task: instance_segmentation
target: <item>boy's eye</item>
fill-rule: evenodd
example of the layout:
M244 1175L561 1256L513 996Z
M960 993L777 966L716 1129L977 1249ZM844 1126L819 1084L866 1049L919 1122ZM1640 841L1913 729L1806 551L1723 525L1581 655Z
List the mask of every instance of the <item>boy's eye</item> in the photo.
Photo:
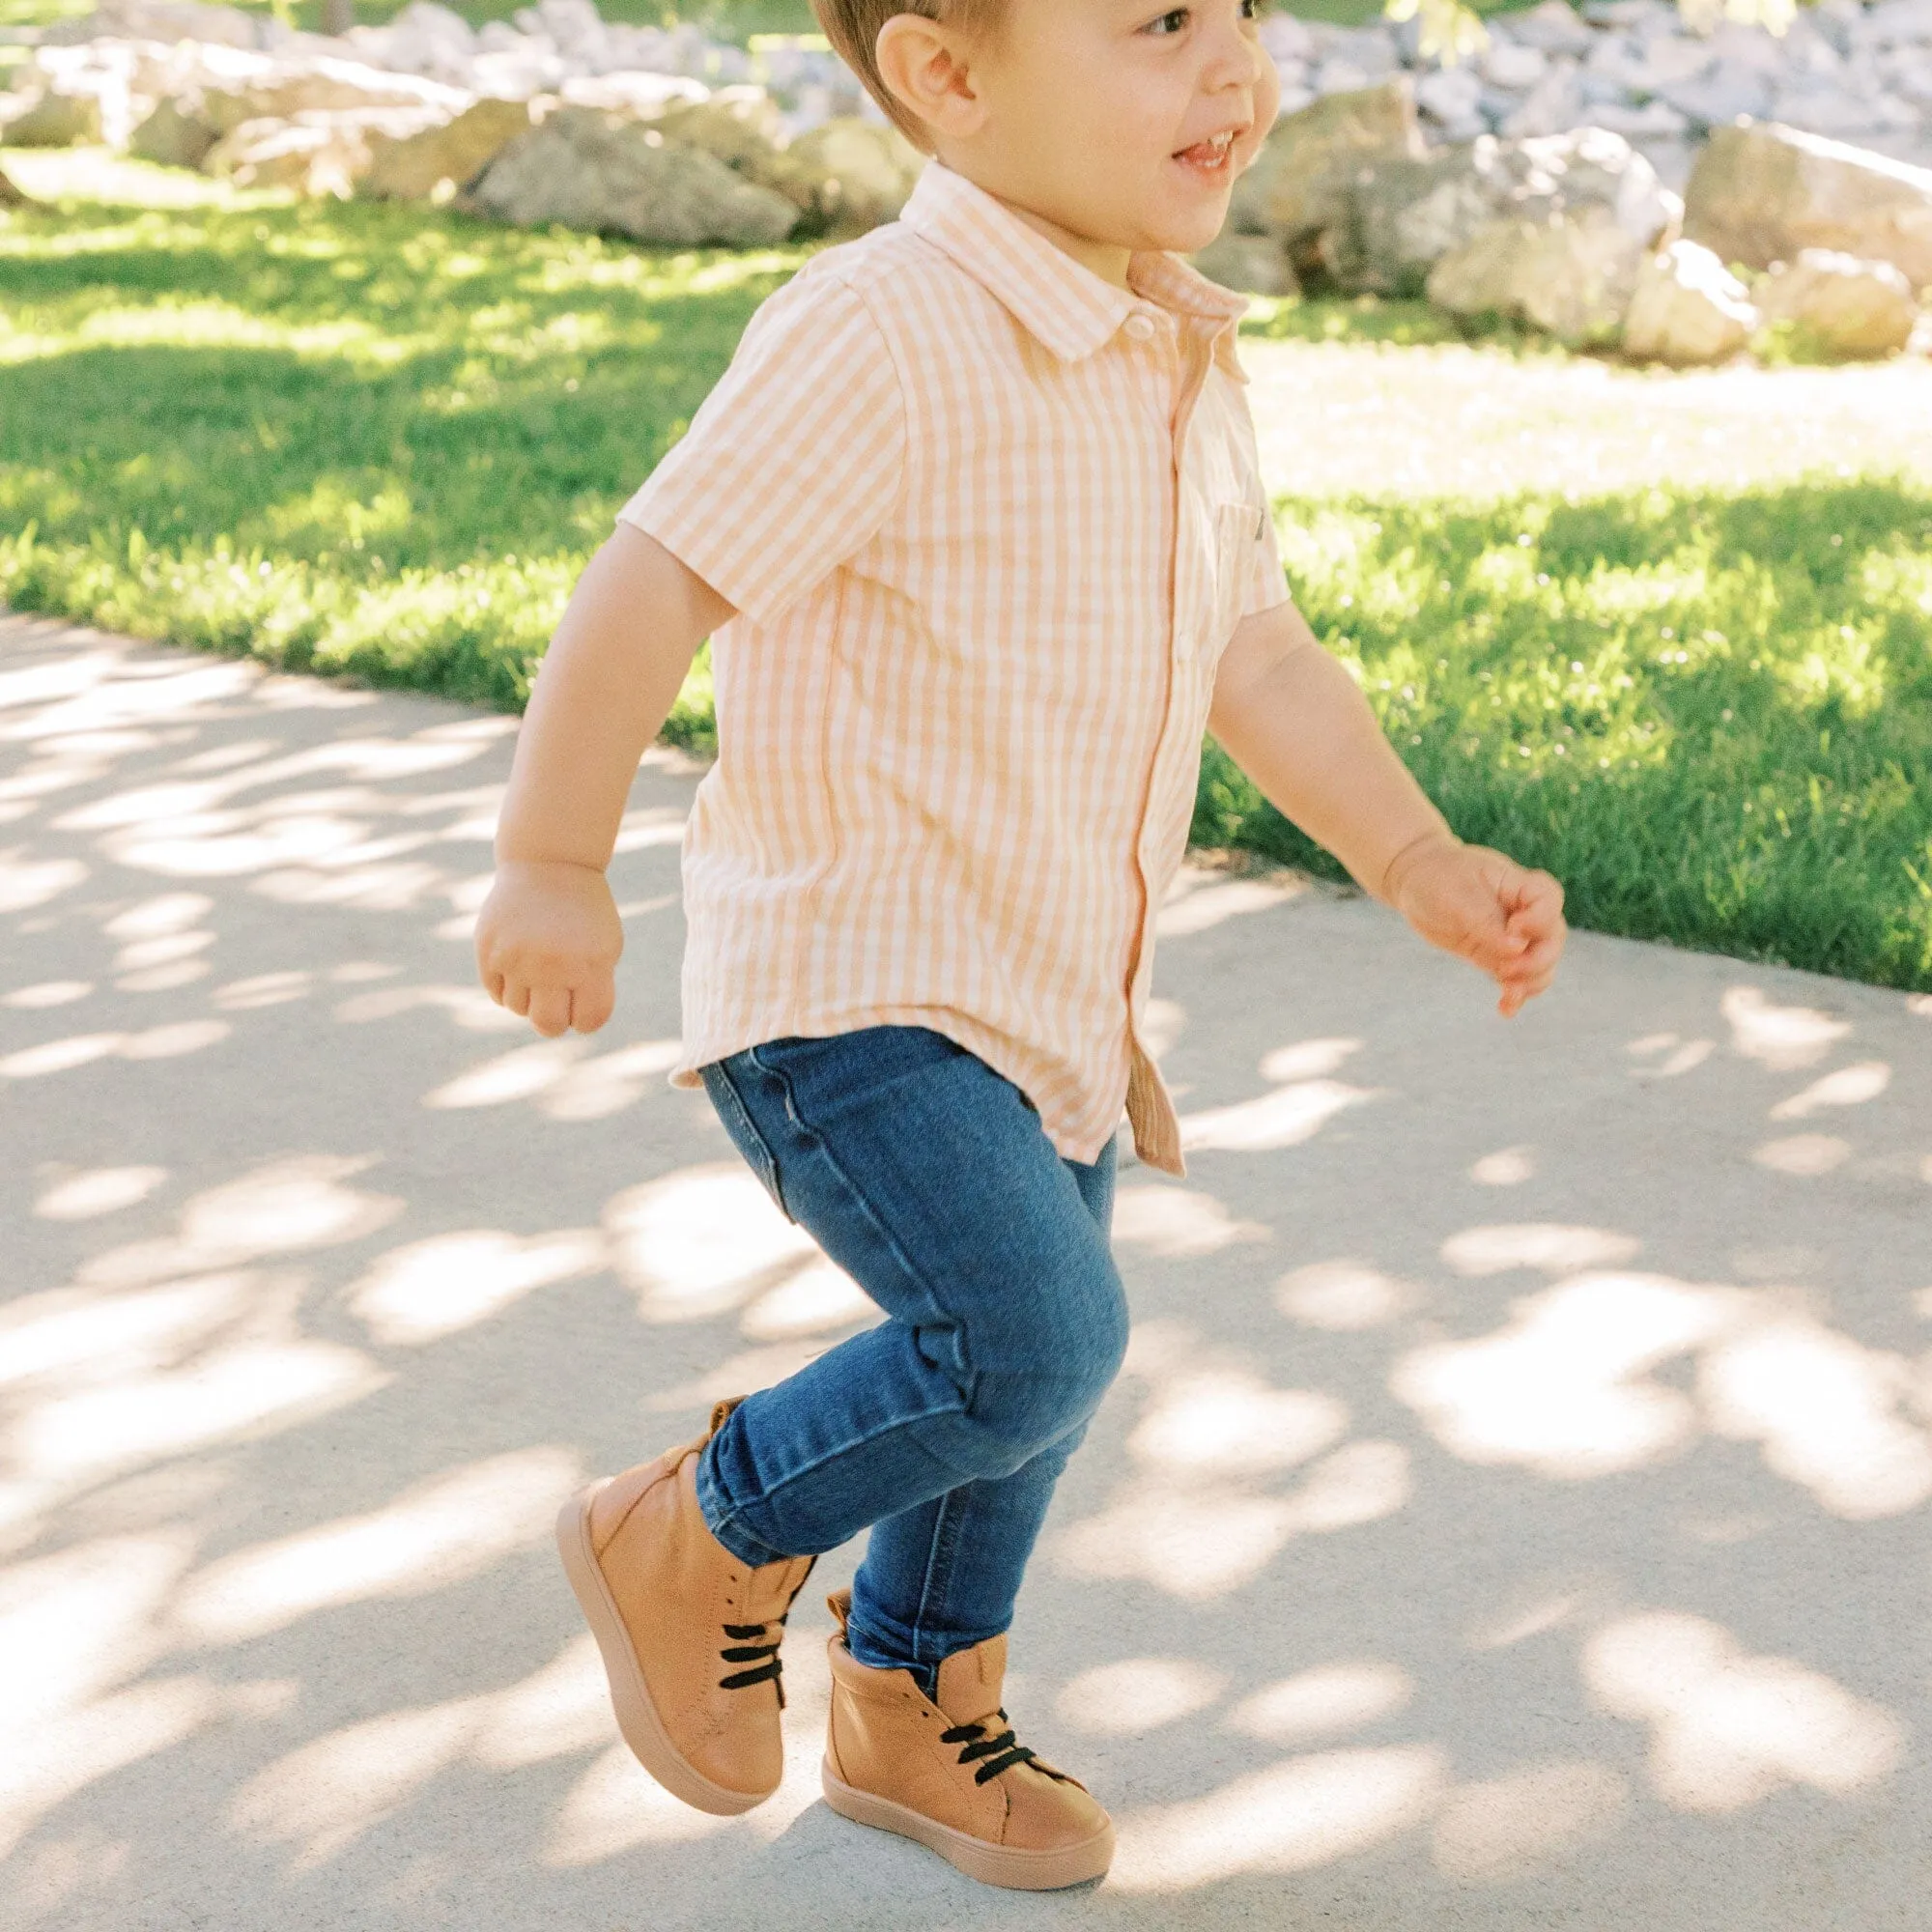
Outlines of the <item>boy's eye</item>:
M1187 24L1192 9L1179 8L1158 16L1142 31L1158 36L1167 37L1182 31ZM1267 10L1269 0L1240 0L1240 14L1244 21L1258 20Z

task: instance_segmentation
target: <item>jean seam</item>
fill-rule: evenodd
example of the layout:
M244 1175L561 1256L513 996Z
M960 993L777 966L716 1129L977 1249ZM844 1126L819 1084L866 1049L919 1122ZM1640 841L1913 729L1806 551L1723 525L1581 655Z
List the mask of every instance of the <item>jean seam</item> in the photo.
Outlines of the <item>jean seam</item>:
M953 1505L961 1490L947 1492L940 1500L925 1573L922 1579L921 1593L912 1628L912 1648L915 1659L924 1664L944 1661L927 1659L924 1655L928 1611L940 1591L935 1587L935 1573L943 1570L950 1577L952 1551L956 1548L958 1532L953 1524L955 1513Z
M786 1219L796 1225L796 1219L784 1198L777 1159L767 1139L754 1121L724 1063L714 1063L715 1069L738 1119L761 1157L762 1170L759 1178Z
M811 1139L811 1143L863 1213L866 1222L935 1307L956 1325L958 1318L938 1292L935 1284L924 1269L916 1264L879 1214L870 1199L842 1166L826 1136L799 1112L792 1084L781 1068L768 1066L757 1059L755 1047L746 1051L753 1064L778 1080L784 1091L788 1115ZM970 1406L971 1391L966 1390L966 1405Z

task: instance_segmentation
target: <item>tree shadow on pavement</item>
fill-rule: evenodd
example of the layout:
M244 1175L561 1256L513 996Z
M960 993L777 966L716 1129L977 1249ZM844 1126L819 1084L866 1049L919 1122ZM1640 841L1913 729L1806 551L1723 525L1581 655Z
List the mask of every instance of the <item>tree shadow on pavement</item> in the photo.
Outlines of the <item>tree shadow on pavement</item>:
M1560 989L1508 1024L1466 968L1422 950L1384 910L1289 873L1190 866L1163 912L1156 1023L1190 1150L1184 1182L1123 1165L1115 1236L1136 1317L1128 1362L1062 1484L1018 1607L1005 1701L1026 1742L1093 1787L1120 1822L1120 1858L1099 1888L1020 1900L978 1888L916 1846L845 1824L817 1801L829 1592L850 1577L859 1544L820 1562L786 1644L788 1778L774 1801L735 1821L680 1808L630 1761L549 1537L570 1488L696 1434L715 1396L766 1384L874 1318L869 1303L773 1209L699 1095L667 1087L677 1034L677 854L697 767L660 750L639 772L613 872L629 941L610 1029L545 1042L475 987L469 944L515 721L30 621L0 628L9 1300L0 1309L0 1626L11 1669L0 1798L9 1923L694 1928L1268 1925L1733 1928L1913 1923L1928 1816L1923 1513L1931 1492L1932 1001L1732 961L1579 936Z

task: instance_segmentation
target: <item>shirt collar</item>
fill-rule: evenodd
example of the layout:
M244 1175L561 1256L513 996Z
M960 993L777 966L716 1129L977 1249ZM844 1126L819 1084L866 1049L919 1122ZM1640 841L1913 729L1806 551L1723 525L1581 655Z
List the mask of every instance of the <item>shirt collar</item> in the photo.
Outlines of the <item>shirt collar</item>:
M1172 252L1141 251L1130 256L1127 289L1117 288L1076 261L986 191L935 158L926 162L899 219L949 256L992 294L1042 345L1065 361L1082 360L1109 342L1127 317L1144 302L1213 325L1215 357L1237 381L1247 381L1235 353L1236 325L1250 305L1246 298L1208 279Z

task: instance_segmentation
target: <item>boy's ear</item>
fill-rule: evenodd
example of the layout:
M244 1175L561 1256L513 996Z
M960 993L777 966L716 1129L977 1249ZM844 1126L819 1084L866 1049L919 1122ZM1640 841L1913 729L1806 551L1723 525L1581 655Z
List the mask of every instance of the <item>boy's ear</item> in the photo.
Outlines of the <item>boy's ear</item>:
M956 33L924 16L901 13L889 17L881 27L874 50L881 79L893 95L936 137L970 137L983 123L986 108L974 86L964 44Z

